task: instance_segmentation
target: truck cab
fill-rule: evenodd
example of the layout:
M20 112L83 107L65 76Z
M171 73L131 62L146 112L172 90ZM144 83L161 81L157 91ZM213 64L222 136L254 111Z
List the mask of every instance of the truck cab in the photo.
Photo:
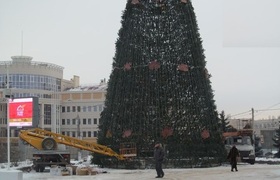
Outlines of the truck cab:
M242 162L246 162L252 164L256 163L255 162L255 152L252 140L250 136L246 136L247 135L243 136L230 136L225 138L225 147L228 153L234 144L239 151L240 155L240 157Z

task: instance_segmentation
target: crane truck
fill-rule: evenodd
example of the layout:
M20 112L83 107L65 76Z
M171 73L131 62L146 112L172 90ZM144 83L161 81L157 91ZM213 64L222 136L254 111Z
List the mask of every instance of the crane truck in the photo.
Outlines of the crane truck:
M91 142L86 141L56 133L44 130L39 128L34 128L36 129L21 130L19 134L20 139L37 149L37 152L33 153L33 166L36 172L43 172L46 166L58 165L63 166L70 164L70 153L65 151L61 151L57 150L57 144L63 144L69 146L78 148L84 150L109 156L115 157L119 160L123 160L127 157L136 156L136 147L129 146L130 149L120 149L121 154L117 153L110 148L106 146Z
M246 162L252 164L256 163L255 162L255 150L253 144L253 130L251 129L244 129L234 132L224 132L223 134L225 145L227 151L228 153L234 144L239 151L240 155L240 157L242 162Z

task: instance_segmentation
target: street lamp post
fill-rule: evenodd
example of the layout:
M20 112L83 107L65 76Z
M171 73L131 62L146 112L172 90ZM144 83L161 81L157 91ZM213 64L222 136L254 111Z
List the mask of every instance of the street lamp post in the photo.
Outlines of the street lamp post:
M77 131L78 139L82 140L80 139L82 139L80 129L80 125L81 121L80 123L80 118L78 114L76 120L77 118ZM81 155L82 157L81 152L81 151L79 148L78 153L78 160L81 161Z
M6 89L5 98L7 105L7 119L6 117L7 121L7 156L8 166L8 170L10 170L10 126L9 122L10 120L9 118L10 114L9 109L10 111L9 106L10 98L11 94L9 90L10 86L9 88L9 71L8 66L5 67L7 68L6 71L7 80ZM6 93L8 92L9 94L7 95Z

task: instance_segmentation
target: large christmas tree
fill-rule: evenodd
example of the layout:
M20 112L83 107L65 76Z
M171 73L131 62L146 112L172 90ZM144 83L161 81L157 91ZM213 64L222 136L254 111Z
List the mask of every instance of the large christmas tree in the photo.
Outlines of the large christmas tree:
M218 115L213 97L213 93L210 83L210 75L206 68L206 63L201 40L193 7L190 0L128 0L122 19L122 24L116 44L116 51L113 63L113 68L108 85L105 107L100 119L100 132L98 138L98 142L118 151L121 142L132 142L136 144L137 150L137 158L141 159L152 156L153 149L155 141L161 141L164 146L169 163L182 167L196 164L202 161L209 163L215 161L216 163L222 160L224 153L224 146L222 141Z

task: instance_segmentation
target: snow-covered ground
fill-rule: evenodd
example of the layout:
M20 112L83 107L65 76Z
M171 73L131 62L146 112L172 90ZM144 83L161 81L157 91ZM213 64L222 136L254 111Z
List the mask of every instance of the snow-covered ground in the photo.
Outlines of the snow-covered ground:
M238 172L230 172L230 165L219 166L221 167L207 168L179 169L164 169L165 175L163 179L174 180L187 180L185 179L194 180L242 180L255 180L280 179L280 166L278 165L257 164L253 165L245 164L238 164ZM107 173L105 173L89 176L51 176L49 172L40 173L32 172L23 174L23 180L70 180L74 179L78 180L82 179L109 180L142 180L155 179L156 174L154 169L140 170L126 170L106 169Z
M164 169L165 175L163 179L172 180L183 180L187 179L194 180L236 180L238 177L238 180L257 180L276 179L280 179L280 159L275 159L257 158L258 163L252 165L244 163L238 163L238 172L231 172L230 169L231 169L229 164L225 164L219 167L207 168L178 169ZM38 173L33 170L30 172L23 172L23 180L70 180L74 179L78 180L82 179L109 180L138 180L142 180L155 179L156 173L154 169L136 170L109 169L97 169L100 173L96 175L88 175L84 176L78 175L66 176L62 176L54 175L50 173L50 169L46 169L44 173ZM26 162L22 162L19 166L23 167L32 163L28 161ZM1 168L2 171L6 169L2 163ZM88 166L90 164L85 163L84 165ZM278 161L278 164L272 164ZM14 167L9 169L15 169Z

